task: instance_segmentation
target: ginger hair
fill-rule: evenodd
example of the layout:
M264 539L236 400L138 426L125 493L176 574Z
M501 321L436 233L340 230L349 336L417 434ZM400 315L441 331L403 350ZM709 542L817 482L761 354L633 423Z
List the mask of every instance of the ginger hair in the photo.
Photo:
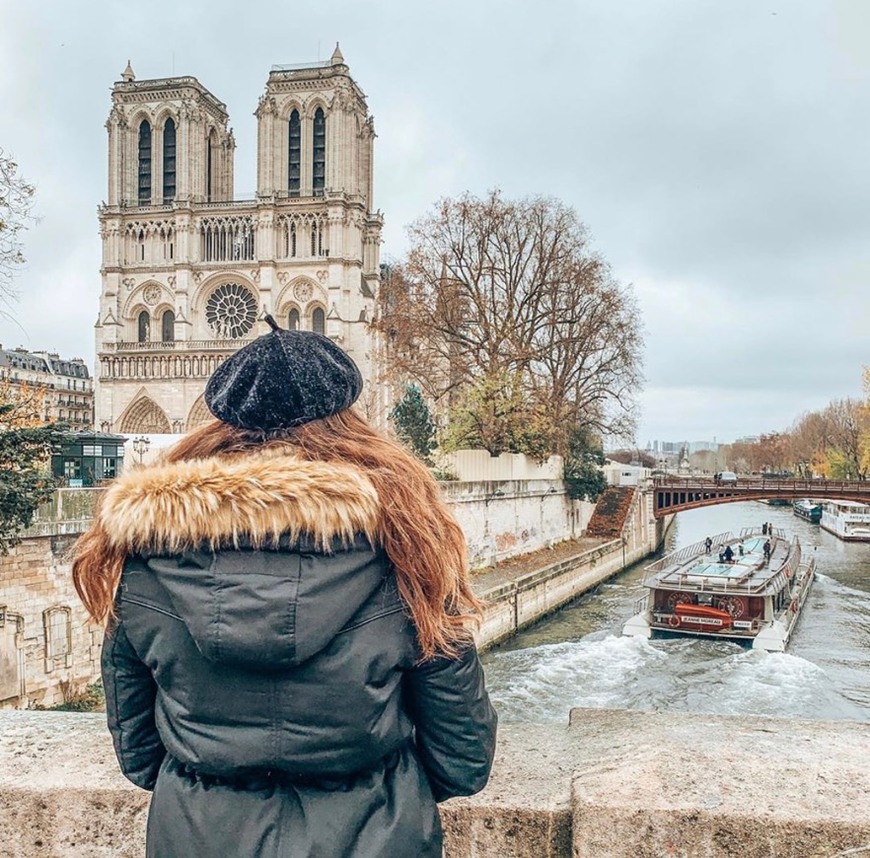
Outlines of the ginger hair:
M291 429L268 432L247 430L216 420L186 435L161 458L168 463L223 456L235 456L267 446L281 446L302 459L349 464L359 468L376 488L380 503L380 515L376 536L395 571L399 592L415 625L423 661L439 654L456 655L459 645L470 640L468 625L478 621L483 604L471 591L465 536L443 500L438 484L424 465L403 447L385 436L351 409ZM76 590L93 619L104 625L113 619L116 594L127 552L111 544L102 526L98 510L93 526L76 542L72 575Z

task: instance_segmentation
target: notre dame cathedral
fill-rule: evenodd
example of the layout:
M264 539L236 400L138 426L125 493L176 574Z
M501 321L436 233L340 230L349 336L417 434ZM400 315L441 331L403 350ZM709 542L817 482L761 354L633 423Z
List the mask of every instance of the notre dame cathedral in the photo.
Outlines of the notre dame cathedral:
M360 405L378 423L383 409L375 382L379 343L371 327L378 284L382 216L372 208L374 126L364 97L337 47L329 61L272 68L255 114L258 122L257 189L253 199L236 200L233 183L234 141L225 105L192 76L137 81L129 64L113 89L108 123L108 199L99 212L102 243L102 288L96 332L95 412L98 429L121 433L181 433L210 420L202 395L206 380L225 357L268 329L262 318L271 312L283 327L317 330L338 342L359 365L368 386Z

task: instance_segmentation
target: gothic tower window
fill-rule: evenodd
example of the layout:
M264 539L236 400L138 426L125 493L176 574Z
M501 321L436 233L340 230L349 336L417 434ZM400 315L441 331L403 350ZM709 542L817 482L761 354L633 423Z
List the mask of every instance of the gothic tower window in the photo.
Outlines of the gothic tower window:
M313 128L313 178L312 187L314 196L323 196L325 184L326 149L326 121L324 112L322 108L317 108L314 115Z
M141 343L149 342L150 338L150 320L149 313L144 310L139 313L137 323L138 332L137 341Z
M139 126L138 147L138 205L148 205L151 201L151 126L147 120L143 120Z
M176 126L173 118L168 118L165 123L163 134L163 201L165 205L175 199L176 191Z
M315 308L312 314L312 330L316 333L325 334L325 311L321 308Z
M299 112L294 109L290 115L289 121L288 172L288 188L289 196L296 197L300 195L301 157L301 125Z
M244 337L252 328L256 320L257 312L257 303L251 292L245 287L237 283L227 283L218 286L210 296L205 307L206 320L215 336L224 339L238 339Z
M207 141L206 192L207 201L212 201L213 197L214 177L214 151L216 144L215 132L213 128L209 133Z
M163 342L173 342L175 339L175 316L174 312L170 310L166 310L162 315L161 334L162 334L161 338Z
M288 330L298 330L300 326L300 314L298 309L293 308L289 311L288 318Z

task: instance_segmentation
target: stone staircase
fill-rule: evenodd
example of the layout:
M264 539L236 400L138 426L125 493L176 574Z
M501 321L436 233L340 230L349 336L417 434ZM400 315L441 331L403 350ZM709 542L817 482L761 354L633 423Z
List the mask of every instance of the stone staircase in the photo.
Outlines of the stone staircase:
M611 486L598 499L595 509L586 529L584 536L610 540L620 538L634 498L635 487Z

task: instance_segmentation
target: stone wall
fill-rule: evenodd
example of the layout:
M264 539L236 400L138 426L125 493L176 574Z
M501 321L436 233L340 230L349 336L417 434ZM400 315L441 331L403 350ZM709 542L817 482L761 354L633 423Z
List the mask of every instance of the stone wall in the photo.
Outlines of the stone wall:
M56 705L98 677L102 632L89 622L73 588L70 571L69 551L76 537L69 535L29 537L0 559L0 678L0 708Z
M651 520L648 499L644 493L636 491L631 501L621 538L602 543L573 558L552 564L481 593L487 605L483 620L476 637L479 646L486 647L508 638L517 631L533 623L655 551L662 541L665 529L673 517L659 525Z
M870 849L870 773L866 750L870 745L870 725L847 722L815 722L765 718L586 709L571 711L569 726L502 724L491 783L478 795L441 804L447 858L828 858L865 855ZM119 773L102 715L3 711L0 715L0 829L3 833L3 855L12 858L136 858L142 855L149 795L128 783Z
M445 496L467 537L471 567L489 566L500 560L540 549L564 540L579 537L594 508L593 504L573 502L567 497L563 482L554 480L507 480L503 481L467 481L442 483Z

